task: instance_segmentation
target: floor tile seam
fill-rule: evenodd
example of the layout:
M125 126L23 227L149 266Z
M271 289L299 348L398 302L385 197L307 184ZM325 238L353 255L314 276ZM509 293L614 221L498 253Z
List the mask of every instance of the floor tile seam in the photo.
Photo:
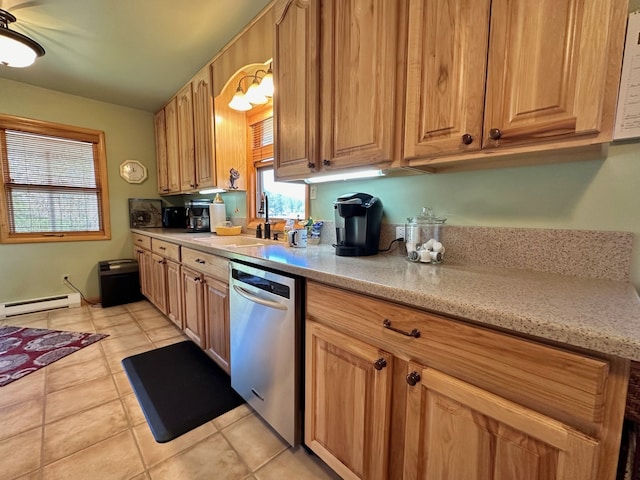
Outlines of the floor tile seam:
M71 384L57 390L49 392L47 389L47 385L45 382L45 396L46 396L62 392L71 388L77 387L86 383L102 379L107 376L112 375L112 374L107 364L107 373L104 375L86 380L78 383Z
M45 461L44 450L44 428L43 431L43 437L42 446L43 450L41 455L41 466L43 469L48 466L65 459L71 456L79 453L89 448L99 444L125 432L129 429L129 425L121 430L120 430L102 438L96 442L88 444L86 444L80 449L63 456L55 459L48 462Z
M279 452L275 455L262 463L253 469L250 467L241 454L240 451L235 448L233 444L227 436L224 431L227 430L227 426L226 428L220 431L227 443L247 468L247 470L253 474L273 460L283 452ZM287 448L286 445L283 451L286 451Z
M148 464L145 460L144 456L142 453L142 448L135 433L132 427L132 434L136 443L142 462L145 467L146 471L151 478L150 470L154 469L160 465L193 449L199 444L211 438L216 435L222 433L217 429L215 431L205 436L197 441L190 444L184 448L161 460L153 464ZM226 442L233 450L233 448L225 437ZM247 470L251 471L250 470L247 466Z
M107 361L103 354L103 350L100 350L101 356L97 358L91 358L87 360L78 361L74 363L66 364L62 365L57 362L53 362L45 366L45 368L50 366L54 367L50 369L53 372L57 372L65 370L74 367L78 367L85 364L96 361L100 358L104 363L104 364L109 370ZM77 350L60 359L63 360L71 357L75 353L82 351L83 350ZM90 345L86 347L91 347L92 345ZM93 345L97 345L94 343Z
M37 471L40 475L41 478L42 476L42 453L41 451L41 456L38 467L33 469L26 472L22 472L15 476L6 480L17 480L24 477L24 476L29 475ZM39 426L21 433L26 433L32 430L35 430L35 428L40 428L43 430L43 426ZM6 441L1 439L0 443L1 442ZM7 437L10 438L12 437Z
M131 429L128 428L108 436L95 443L89 445L85 445L84 447L65 456L45 464L44 462L44 458L41 458L41 476L44 476L44 468L49 468L56 463L61 462L75 455L79 455L80 453L85 451L111 439ZM139 475L143 472L138 472L131 478L135 478L135 476ZM132 431L130 431L131 435L135 438ZM141 462L144 468L144 463L141 458ZM138 453L140 457L140 452L138 452Z
M101 402L96 404L93 404L85 408L80 409L47 422L45 416L45 426L58 421L80 413L83 413L94 408L105 405L105 404L115 400L120 397L120 393L113 377L113 374L110 373L104 376L89 381L92 381L104 378L108 376L113 378L111 378L117 397L107 398L103 398ZM70 387L60 390L51 393L51 395L64 391L82 384L77 384ZM82 382L87 384L89 382ZM46 398L45 403L46 405Z

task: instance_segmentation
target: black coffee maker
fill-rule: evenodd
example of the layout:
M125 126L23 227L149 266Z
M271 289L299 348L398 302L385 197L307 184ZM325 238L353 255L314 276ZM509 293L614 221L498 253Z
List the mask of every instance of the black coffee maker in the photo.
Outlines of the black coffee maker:
M339 256L364 256L377 254L378 252L383 207L380 199L365 193L350 193L339 196L334 203L336 230L336 238L335 253Z

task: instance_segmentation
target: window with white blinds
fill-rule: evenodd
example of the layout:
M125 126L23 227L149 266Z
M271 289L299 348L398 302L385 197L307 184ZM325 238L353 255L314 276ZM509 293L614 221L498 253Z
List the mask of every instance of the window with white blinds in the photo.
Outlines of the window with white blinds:
M102 186L107 184L102 171L107 165L103 157L102 132L92 135L83 130L76 135L70 130L59 131L62 126L33 128L38 132L28 131L22 124L20 129L0 128L0 139L3 179L2 208L6 223L1 234L3 241L28 241L104 239L110 231L104 222L109 220L104 204L106 196ZM51 135L49 131L62 135Z

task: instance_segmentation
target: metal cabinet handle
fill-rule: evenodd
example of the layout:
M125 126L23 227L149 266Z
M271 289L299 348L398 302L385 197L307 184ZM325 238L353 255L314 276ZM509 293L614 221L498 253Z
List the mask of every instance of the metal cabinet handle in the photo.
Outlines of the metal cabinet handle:
M194 282L195 282L199 283L201 280L202 279L198 276L193 278Z
M381 370L387 366L387 362L386 359L382 358L378 358L373 364L374 368L379 371L380 370Z
M406 336L414 337L415 338L419 338L421 334L419 330L414 328L414 329L409 332L403 331L403 330L392 327L391 321L387 319L384 319L383 324L384 328L388 329Z
M194 262L200 263L198 264L203 264L207 263L203 260L198 258L194 260L196 261Z
M489 135L491 139L496 140L500 139L502 135L502 132L499 130L501 129L493 128L489 130Z
M314 169L315 167L315 163L313 162L308 162L307 167L310 169Z
M420 374L418 372L412 371L406 377L406 381L410 386L414 386L418 383L420 382L421 378Z
M474 138L471 134L466 133L462 135L461 139L463 144L465 145L469 145L473 142Z
M166 247L160 246L159 249L162 250L166 250Z
M331 165L331 161L327 159L324 159L323 161L323 165L325 166L329 166Z

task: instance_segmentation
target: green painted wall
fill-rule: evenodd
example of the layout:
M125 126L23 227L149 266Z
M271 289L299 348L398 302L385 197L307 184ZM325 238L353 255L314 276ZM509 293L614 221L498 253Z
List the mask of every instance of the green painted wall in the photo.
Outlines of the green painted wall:
M311 202L313 219L334 219L332 203L336 197L344 193L361 191L380 197L384 206L384 223L404 223L407 217L416 214L422 206L432 206L438 215L446 217L449 224L481 226L626 231L640 234L640 142L626 142L610 145L606 154L602 158L547 165L496 169L468 172L388 178L384 177L368 180L322 184L318 185L317 200ZM640 290L640 251L635 245L631 274L634 285ZM540 156L553 157L554 153L547 153ZM586 157L573 154L575 160Z
M385 208L385 222L402 223L423 206L431 206L451 224L465 225L629 231L640 234L640 141L612 144L603 156L573 156L574 162L536 166L497 169L458 173L379 178L374 180L345 182L318 185L318 198L310 203L314 219L333 219L333 200L342 193L362 191L381 197ZM61 284L60 275L69 273L72 280L90 299L98 296L97 262L105 259L130 257L132 253L128 219L128 198L157 198L156 189L153 119L150 113L98 102L0 79L0 112L103 130L106 132L112 233L112 241L48 244L0 245L0 301L24 299L69 291ZM129 185L118 176L119 163L128 158L137 159L149 166L150 178L142 185ZM244 193L225 194L228 213L234 216L245 216ZM633 257L632 281L640 290L640 254L636 246ZM175 196L172 203L180 206L186 197ZM555 154L540 154L547 160ZM233 213L233 207L239 207L238 215Z
M131 258L132 251L128 217L128 198L158 198L155 165L155 147L153 117L151 113L105 103L22 84L0 78L0 113L25 117L101 130L105 132L107 157L112 239L107 241L44 243L13 245L0 245L0 301L13 301L70 292L69 288L62 285L61 274L69 274L72 282L89 298L97 298L99 294L97 263L102 260L118 258ZM148 167L149 177L142 185L130 185L119 177L119 166L125 159L137 159Z

